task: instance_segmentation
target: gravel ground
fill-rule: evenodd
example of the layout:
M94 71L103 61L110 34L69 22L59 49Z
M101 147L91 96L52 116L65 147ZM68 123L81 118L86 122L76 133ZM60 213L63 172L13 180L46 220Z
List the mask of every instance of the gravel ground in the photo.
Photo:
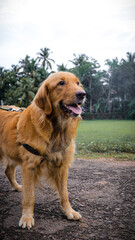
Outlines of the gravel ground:
M58 239L59 240L88 240L86 239L95 240L131 240L135 239L135 162L131 161L116 161L112 159L104 159L84 160L78 159L73 163L69 173L68 188L70 201L73 208L81 213L82 217L81 221L73 221L67 220L60 208L59 197L46 186L40 186L36 191L36 199L34 215L35 215L35 226L30 230L24 230L18 227L18 223L21 215L21 194L11 189L10 185L4 173L2 165L0 165L0 239L5 240L36 240L41 239L54 240ZM18 183L21 181L20 173L20 169L18 169L17 174Z

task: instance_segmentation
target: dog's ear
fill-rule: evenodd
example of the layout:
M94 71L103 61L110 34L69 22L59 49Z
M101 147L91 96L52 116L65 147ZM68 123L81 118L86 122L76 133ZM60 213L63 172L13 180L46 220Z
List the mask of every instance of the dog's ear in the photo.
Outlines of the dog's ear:
M52 106L49 98L49 94L47 85L43 86L42 85L36 95L34 100L36 105L40 108L44 110L47 115L49 115L52 111Z

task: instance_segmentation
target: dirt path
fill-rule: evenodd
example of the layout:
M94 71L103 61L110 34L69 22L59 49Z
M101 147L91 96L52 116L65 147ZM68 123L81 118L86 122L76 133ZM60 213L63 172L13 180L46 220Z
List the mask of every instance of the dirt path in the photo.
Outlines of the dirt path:
M0 239L5 240L36 240L41 239L54 240L58 239L59 240L88 240L86 239L95 240L131 240L135 239L135 162L130 162L100 159L96 160L81 160L77 159L73 164L69 172L69 178L68 185L70 201L73 207L81 213L83 217L81 221L76 222L67 220L61 210L58 197L46 187L36 190L35 219L35 227L29 231L20 229L18 226L19 219L21 215L21 194L12 190L8 181L4 174L0 164ZM20 173L18 173L17 177L20 182Z

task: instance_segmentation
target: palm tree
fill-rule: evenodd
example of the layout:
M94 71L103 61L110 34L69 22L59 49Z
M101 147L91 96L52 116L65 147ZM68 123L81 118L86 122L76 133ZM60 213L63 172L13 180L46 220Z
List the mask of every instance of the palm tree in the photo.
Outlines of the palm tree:
M30 103L34 97L35 95L35 91L36 93L37 89L34 85L34 79L33 79L30 77L22 77L20 82L18 82L18 86L16 91L18 95L18 100L19 98L18 105L20 106L27 107Z
M112 110L113 99L114 100L115 100L114 97L114 93L116 93L116 89L115 88L116 84L118 84L118 82L116 77L116 73L119 67L119 62L117 56L115 59L109 60L110 59L105 60L105 65L108 66L108 71L106 76L107 78L107 82L106 80L108 90L107 93L107 109L110 114ZM117 86L117 91L118 89L118 85ZM120 103L120 100L119 101Z
M41 47L40 52L36 53L39 55L37 58L39 62L42 61L42 67L46 69L47 71L48 68L52 69L52 65L51 65L50 61L54 63L56 62L52 59L50 58L49 57L49 56L52 52L51 53L49 48L42 48Z
M57 65L58 72L59 71L68 71L67 66L68 65L64 65L63 62L61 65Z
M25 58L26 59L22 59L18 62L22 65L18 68L20 69L24 69L22 70L24 71L19 73L21 74L22 73L24 77L25 76L29 76L33 78L35 77L35 74L38 68L37 60L32 58L31 60L30 58L27 54Z
M4 81L5 75L4 77L5 73L5 69L2 67L0 67L0 104L2 104L2 100L4 99L4 95L5 91L4 86Z
M84 54L79 54L77 57L76 54L72 54L74 55L74 59L73 60L69 60L69 62L71 62L77 67L84 63L84 62L88 62L89 58Z
M22 67L23 71L24 72L26 72L24 73L28 72L30 61L30 56L26 55L25 59L21 59L19 62L21 65L20 70Z
M133 53L127 52L127 58L129 63L135 63L135 53L131 54Z

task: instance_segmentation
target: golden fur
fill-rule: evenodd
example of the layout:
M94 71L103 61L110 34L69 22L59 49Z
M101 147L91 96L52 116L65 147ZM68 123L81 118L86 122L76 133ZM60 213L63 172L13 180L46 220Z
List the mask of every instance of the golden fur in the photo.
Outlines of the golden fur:
M34 224L33 212L34 206L34 189L38 178L45 175L47 180L49 180L51 185L54 185L60 196L61 204L62 208L68 219L72 219L77 220L81 218L80 214L72 209L69 202L68 197L67 185L68 171L73 158L74 148L74 140L79 119L79 114L75 117L71 116L60 108L60 100L66 106L73 103L76 103L76 92L81 91L85 94L79 81L75 75L65 72L60 72L51 75L43 82L30 106L22 112L8 112L0 109L0 160L5 159L7 164L5 172L11 184L16 190L21 191L22 189L22 216L18 225L30 229ZM15 169L17 165L22 165L22 187L15 181ZM44 157L36 155L26 150L19 142L25 143L38 150ZM64 83L60 81L64 81Z

